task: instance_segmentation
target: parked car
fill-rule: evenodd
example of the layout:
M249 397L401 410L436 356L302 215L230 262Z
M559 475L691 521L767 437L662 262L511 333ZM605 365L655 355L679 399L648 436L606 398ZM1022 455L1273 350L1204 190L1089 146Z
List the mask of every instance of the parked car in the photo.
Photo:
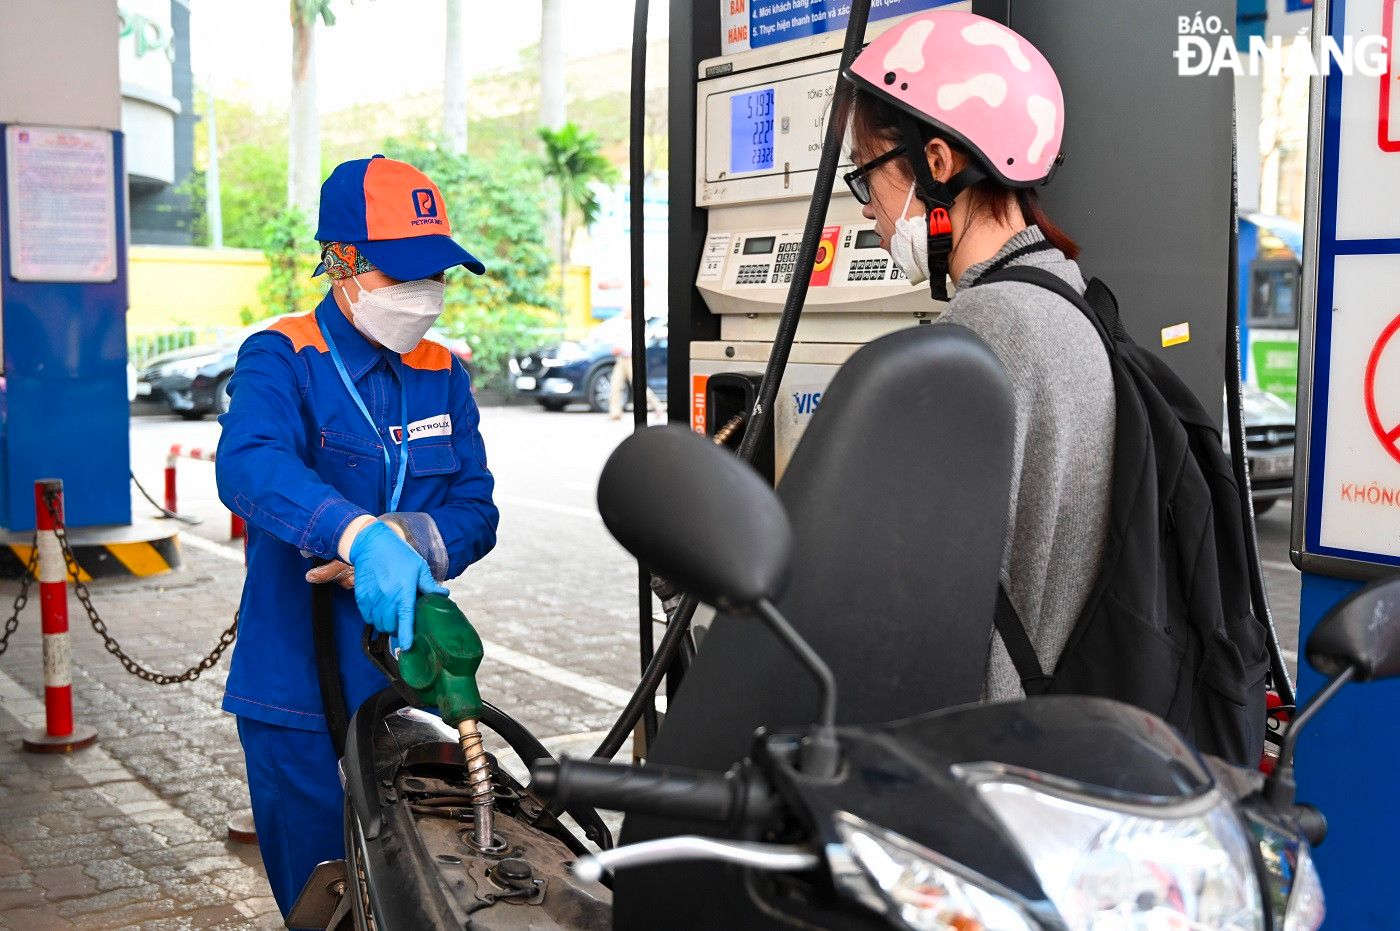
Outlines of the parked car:
M192 385L195 378L205 367L219 359L225 353L224 344L186 347L160 354L147 361L137 378L135 403L139 407L152 406L194 419L202 417L205 412L196 410L192 396Z
M249 326L218 344L184 348L152 358L138 378L137 397L160 403L187 420L198 420L211 413L219 414L228 411L228 385L240 347L247 337L273 324L279 317L272 317ZM467 340L451 336L435 325L426 337L443 345L467 368L472 358L472 348Z
M614 318L596 326L581 340L552 343L510 359L509 368L516 394L536 401L547 410L560 411L571 403L586 403L594 412L608 411L613 369L619 358L615 352L630 342L630 319ZM646 337L647 382L662 403L666 402L668 327L665 317L652 317L647 320Z
M1255 512L1258 516L1268 511L1280 499L1291 496L1293 484L1296 421L1295 408L1287 400L1246 383L1242 388L1241 399L1244 412L1247 452ZM1228 432L1223 439L1228 449Z

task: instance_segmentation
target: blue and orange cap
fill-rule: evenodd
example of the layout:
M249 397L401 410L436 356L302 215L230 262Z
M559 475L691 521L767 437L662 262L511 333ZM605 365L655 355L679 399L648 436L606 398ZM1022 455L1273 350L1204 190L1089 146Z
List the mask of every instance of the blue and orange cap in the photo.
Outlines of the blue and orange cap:
M339 242L354 245L373 265L391 277L403 281L429 277L461 264L476 274L483 274L486 266L451 238L451 228L440 190L424 173L406 163L376 155L372 158L347 161L337 166L321 186L319 221L316 238L320 242ZM322 275L326 270L323 262L313 274Z

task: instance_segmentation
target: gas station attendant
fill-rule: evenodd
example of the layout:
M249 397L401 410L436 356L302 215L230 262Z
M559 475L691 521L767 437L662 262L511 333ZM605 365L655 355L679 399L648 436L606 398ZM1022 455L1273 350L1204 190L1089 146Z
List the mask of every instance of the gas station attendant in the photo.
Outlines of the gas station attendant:
M364 624L389 634L406 650L413 640L413 606L419 593L445 592L440 582L459 575L493 548L499 517L468 374L445 347L423 338L444 308L445 272L460 265L482 275L485 266L452 239L446 206L434 181L407 163L378 156L341 163L322 185L317 237L331 288L313 313L282 318L247 339L239 352L216 456L220 500L248 522L247 577L240 606L240 630L222 706L237 718L262 858L279 907L285 915L317 862L343 857L343 793L318 684L312 629L312 584L331 584L338 668L349 709L389 684L360 648Z

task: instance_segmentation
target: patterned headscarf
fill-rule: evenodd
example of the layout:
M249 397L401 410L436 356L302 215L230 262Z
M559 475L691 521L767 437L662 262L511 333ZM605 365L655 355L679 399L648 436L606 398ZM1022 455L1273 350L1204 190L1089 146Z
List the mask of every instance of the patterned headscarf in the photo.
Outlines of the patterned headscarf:
M375 270L375 266L352 244L336 242L323 242L321 258L327 274L334 280L343 280L362 273Z

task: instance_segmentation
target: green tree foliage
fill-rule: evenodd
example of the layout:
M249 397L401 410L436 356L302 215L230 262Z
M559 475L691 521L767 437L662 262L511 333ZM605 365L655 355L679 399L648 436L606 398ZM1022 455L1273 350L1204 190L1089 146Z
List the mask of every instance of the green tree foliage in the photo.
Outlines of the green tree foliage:
M287 148L288 124L285 110L262 109L244 101L220 98L216 99L222 217L224 246L260 249L264 247L264 229L269 220L284 212L287 194ZM196 231L203 231L202 244L207 244L207 223L204 200L204 168L208 163L207 136L202 127L195 134L198 183L191 185L192 204L198 216ZM207 112L207 97L201 93L200 112Z
M619 179L618 170L603 156L596 134L581 130L575 123L567 123L557 131L542 126L537 133L543 145L541 164L544 175L554 182L557 191L559 215L562 220L559 248L560 290L562 299L564 272L568 263L568 252L575 230L581 225L586 229L596 221L600 208L594 189L595 184L613 184Z
M478 386L503 387L510 355L537 344L552 316L553 300L547 287L552 258L545 243L541 176L537 166L517 153L500 155L490 161L452 153L433 142L388 141L382 150L386 156L411 163L431 177L441 190L449 212L454 238L486 264L486 275L478 276L460 268L449 271L443 327L466 338L472 345Z
M258 291L266 317L312 310L322 295L310 277L315 267L315 244L305 217L298 210L287 208L264 224L262 246L270 271L259 284Z

